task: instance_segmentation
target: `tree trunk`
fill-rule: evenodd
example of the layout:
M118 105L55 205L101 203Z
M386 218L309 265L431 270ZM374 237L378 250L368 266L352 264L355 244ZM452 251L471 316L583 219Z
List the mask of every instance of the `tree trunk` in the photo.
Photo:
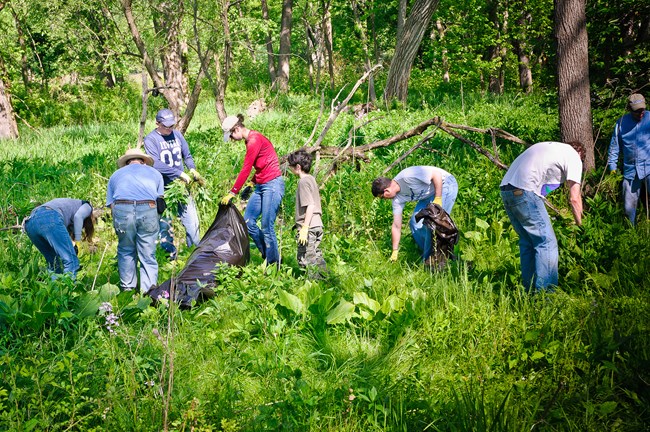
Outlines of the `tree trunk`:
M446 31L445 27L440 19L436 20L435 28L436 26L435 32L432 32L432 39L438 39L441 49L441 58L443 74L443 81L447 84L450 80L449 67L448 54L447 56L448 51L443 41Z
M489 17L492 24L496 31L495 40L495 44L489 48L487 58L492 63L493 67L491 68L488 80L488 88L491 93L500 95L504 92L505 69L507 50L502 41L507 32L508 18L508 10L502 10L501 0L495 0L489 3L490 7Z
M18 130L11 102L11 97L7 87L5 85L5 80L6 74L4 62L0 55L0 139L13 139L18 137Z
M384 99L388 101L396 99L406 104L408 92L408 83L410 76L412 65L431 18L439 3L439 0L416 0L406 21L401 36L397 41L396 46L395 53L391 62L384 94Z
M293 4L292 0L283 0L283 4L281 20L280 41L279 53L278 72L276 80L275 87L279 92L286 93L289 87L290 58L291 50L292 9Z
M275 65L275 61L271 34L271 30L267 30L266 37L267 60L269 73L270 81L272 85L275 83L277 75ZM266 0L261 0L262 17L268 27L269 21L268 7Z
M329 74L330 84L330 90L334 92L335 86L335 77L333 51L333 35L331 18L330 1L328 0L322 0L321 4L323 16L321 26L323 34L327 56Z
M398 9L397 19L397 23L396 40L400 41L404 27L408 6L408 0L399 0Z
M12 15L14 19L21 55L21 75L24 87L27 92L30 92L32 73L29 64L27 56L27 46L25 40L22 24L14 8L10 7Z
M586 148L585 169L589 170L595 168L594 155L594 148L589 86L588 40L586 27L585 0L555 0L555 35L557 39L557 65L558 87L559 117L561 138L563 142L576 141L582 142Z
M365 70L368 71L372 68L370 58L368 47L368 41L366 27L365 23L361 20L358 0L352 0L352 7L354 14L355 22L355 26L359 32L364 54L364 62ZM376 97L373 74L368 77L368 98L370 102L374 104L376 101Z
M526 94L532 93L533 87L532 72L530 66L530 48L528 42L528 28L531 24L532 20L532 16L527 7L526 0L521 0L521 3L515 4L514 7L517 12L518 16L515 21L516 25L516 29L512 38L512 44L518 59L519 82L521 90Z

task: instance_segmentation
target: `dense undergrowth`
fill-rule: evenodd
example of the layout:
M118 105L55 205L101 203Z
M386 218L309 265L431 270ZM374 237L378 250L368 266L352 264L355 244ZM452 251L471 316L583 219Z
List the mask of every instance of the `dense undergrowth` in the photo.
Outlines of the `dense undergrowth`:
M252 250L253 262L241 271L225 268L218 273L217 297L185 312L164 303L154 309L146 299L117 291L116 240L108 214L99 222L96 253L82 247L79 280L51 282L42 272L45 262L24 234L0 232L0 429L13 430L282 430L370 431L375 430L576 430L646 430L650 425L650 289L650 225L644 216L635 229L624 221L619 196L619 179L604 174L603 162L585 179L585 226L578 230L571 221L564 190L557 191L551 202L561 210L553 222L560 245L560 287L554 294L527 296L519 284L517 240L500 202L497 186L504 172L464 144L441 133L389 174L416 163L442 166L458 178L460 189L453 216L461 231L456 260L442 273L430 274L421 267L413 241L404 234L400 262L389 265L391 203L371 198L370 181L414 143L407 142L374 151L369 162L343 164L322 186L326 235L322 249L333 275L324 281L308 281L298 270L292 224L296 179L287 174L287 190L278 225L283 265L278 272L262 271L258 251ZM137 137L137 123L124 121L95 125L53 127L39 134L23 131L23 138L0 149L0 224L15 225L39 203L62 196L90 199L97 207L104 202L107 179L115 168L115 160ZM557 139L557 114L546 97L500 97L429 95L421 107L371 113L377 119L358 130L354 146L397 134L436 114L461 125L503 128L530 142ZM244 157L241 143L224 144L209 102L201 105L186 136L199 169L209 181L199 203L203 232L211 222L217 209L216 199L231 185ZM268 136L282 155L302 146L318 117L318 100L285 96L249 125ZM361 122L343 113L328 134L326 145L346 145L349 130ZM169 263L161 257L161 282L175 273L191 253L182 244L179 262ZM522 150L521 146L499 141L500 158L508 164ZM229 111L244 110L250 95L238 94ZM476 135L471 138L491 149L490 138ZM321 182L330 162L324 158L319 166ZM599 118L614 119L618 112L599 113Z

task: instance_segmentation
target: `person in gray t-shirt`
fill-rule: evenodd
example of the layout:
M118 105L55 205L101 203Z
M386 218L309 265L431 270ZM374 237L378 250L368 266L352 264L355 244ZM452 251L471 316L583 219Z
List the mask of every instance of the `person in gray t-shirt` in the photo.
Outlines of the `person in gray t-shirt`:
M327 266L320 249L323 233L322 213L319 189L314 177L309 174L312 162L312 156L302 149L289 155L287 159L290 171L299 177L298 185L296 193L296 203L295 214L296 224L299 229L297 237L297 259L300 266L307 269L308 278L318 278L323 276L327 271Z

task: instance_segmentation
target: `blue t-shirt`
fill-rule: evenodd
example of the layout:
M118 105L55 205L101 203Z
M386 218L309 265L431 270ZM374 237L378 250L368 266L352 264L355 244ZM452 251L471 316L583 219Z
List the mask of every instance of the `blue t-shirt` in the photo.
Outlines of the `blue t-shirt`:
M164 194L164 187L162 175L154 168L147 165L137 164L131 164L119 169L110 177L107 190L106 205L109 206L116 200L130 200L134 201L155 200Z
M616 122L613 134L610 143L608 154L608 166L610 170L615 170L617 166L620 151L622 151L623 161L623 174L625 179L633 180L637 175L639 179L643 179L650 175L650 111L646 110L642 119L638 122L634 119L630 113L624 115Z

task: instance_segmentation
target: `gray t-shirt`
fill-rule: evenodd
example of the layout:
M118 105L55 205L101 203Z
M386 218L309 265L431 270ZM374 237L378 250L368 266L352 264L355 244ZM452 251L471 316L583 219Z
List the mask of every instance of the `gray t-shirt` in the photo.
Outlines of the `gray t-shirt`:
M410 201L419 201L435 195L436 191L433 183L431 179L435 171L440 172L443 183L447 177L452 174L440 168L432 166L414 166L402 170L393 180L400 186L400 190L392 200L393 214L397 215L402 214L405 204Z
M92 212L92 208L90 204L79 199L61 198L57 198L43 204L42 206L47 207L60 213L64 223L69 232L73 233L75 241L81 241L82 235L83 222Z
M499 186L511 185L517 188L532 192L540 196L544 196L556 189L563 183L568 180L581 184L582 168L582 162L578 153L574 148L567 144L558 142L541 142L531 146L518 156L511 165Z
M314 206L313 216L310 222L310 228L319 227L323 226L321 217L322 213L319 189L314 177L311 175L305 175L299 179L296 195L296 202L295 215L296 223L300 228L304 223L307 206L313 204Z

